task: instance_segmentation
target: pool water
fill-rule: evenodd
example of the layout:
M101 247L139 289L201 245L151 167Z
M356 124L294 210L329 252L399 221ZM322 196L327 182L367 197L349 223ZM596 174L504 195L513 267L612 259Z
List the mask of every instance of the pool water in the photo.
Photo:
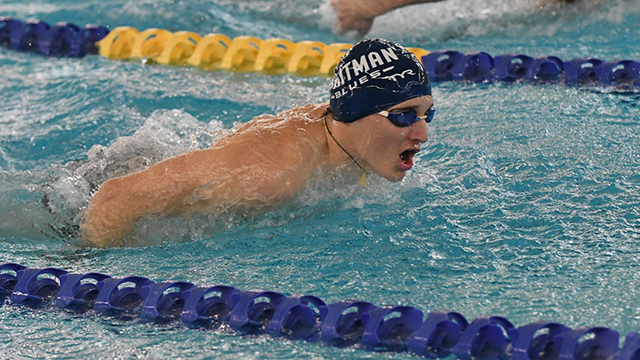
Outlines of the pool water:
M92 187L109 177L140 169L170 156L205 147L236 123L303 104L328 101L328 79L217 72L109 60L94 55L81 59L52 58L0 49L0 263L15 262L31 267L57 267L74 272L101 272L114 276L140 275L155 280L185 280L200 285L226 284L245 290L258 288L292 294L314 294L329 303L349 298L382 305L412 305L425 311L456 310L471 320L484 315L502 315L520 326L540 319L561 322L570 327L605 326L621 332L640 331L640 307L637 300L640 255L640 95L599 88L577 88L560 85L439 83L433 86L438 114L429 127L429 138L408 177L395 185L373 176L367 189L337 175L307 187L283 208L249 219L233 213L215 221L209 216L147 220L127 239L127 248L90 249L65 236L65 226L77 224L80 209L88 203ZM584 57L640 60L640 0L623 0L538 11L531 1L483 0L469 4L460 0L401 9L378 18L369 34L430 50L486 51L490 54L523 53L532 56L555 55L565 60ZM160 326L56 311L33 310L5 303L0 310L0 358L229 359L249 358L378 359L412 358L411 354L379 353L216 331L193 330L179 325ZM294 41L355 42L332 33L328 2L319 0L201 1L62 1L4 0L0 5L0 15L41 19L51 24L59 21L170 30L286 38Z

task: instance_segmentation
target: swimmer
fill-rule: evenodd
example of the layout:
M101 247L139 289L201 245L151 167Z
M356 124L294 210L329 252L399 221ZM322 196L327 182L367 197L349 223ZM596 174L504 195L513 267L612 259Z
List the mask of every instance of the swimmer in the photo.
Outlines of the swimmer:
M425 3L440 2L445 0L332 0L331 4L338 16L338 21L336 30L338 34L344 34L349 31L357 31L359 36L363 37L371 28L375 17L379 16L398 8L410 5ZM542 8L554 4L576 3L580 0L540 0L539 7Z
M427 123L433 118L434 110L430 84L423 67L413 54L394 42L380 39L368 39L357 44L340 60L330 84L330 103L302 106L274 115L258 116L222 138L208 149L194 151L162 161L144 170L108 180L103 183L90 202L81 225L81 234L84 241L93 246L123 246L125 237L144 216L190 215L199 212L221 213L231 209L242 211L267 211L292 198L318 170L349 171L362 174L375 173L392 182L400 181L413 166L413 158L427 138Z

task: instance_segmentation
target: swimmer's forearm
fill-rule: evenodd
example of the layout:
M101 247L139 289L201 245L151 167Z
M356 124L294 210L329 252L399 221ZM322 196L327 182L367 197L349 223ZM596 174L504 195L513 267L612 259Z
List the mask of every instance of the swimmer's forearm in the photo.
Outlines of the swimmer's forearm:
M81 232L83 240L91 245L100 247L113 246L124 246L123 237L130 232L140 215L136 205L140 203L132 198L136 195L128 193L129 187L122 184L122 178L106 180L92 200L85 215L85 220L81 226Z
M102 184L100 188L91 201L85 215L85 220L81 227L83 241L95 246L123 246L125 237L142 217L149 214L168 214L184 206L184 200L198 184L192 177L176 175L190 172L184 170L183 157L178 157L157 164L146 170L118 178L111 179Z
M131 231L127 221L121 223L125 225L114 225L110 222L105 222L103 218L95 218L90 220L86 220L81 226L81 232L82 240L88 245L99 247L120 246L124 246L124 237Z
M372 8L376 12L375 16L381 15L397 8L417 4L423 3L438 2L445 1L443 0L376 0L371 2Z

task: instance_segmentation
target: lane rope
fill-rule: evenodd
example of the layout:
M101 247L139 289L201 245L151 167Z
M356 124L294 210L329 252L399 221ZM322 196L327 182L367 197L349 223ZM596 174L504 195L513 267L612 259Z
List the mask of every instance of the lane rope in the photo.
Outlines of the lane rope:
M239 36L232 39L222 34L208 34L203 36L187 31L170 32L166 30L152 28L141 31L129 26L117 27L110 31L104 26L88 25L83 28L71 23L58 23L52 26L41 20L23 21L3 16L0 20L0 44L12 50L36 52L46 56L69 57L82 57L88 54L98 54L109 59L139 61L175 66L191 66L211 71L224 70L239 72L256 72L270 74L291 74L299 76L320 76L331 77L340 59L352 45L348 43L325 44L317 41L303 41L295 43L289 40L276 38L262 40L252 36ZM554 83L572 86L583 86L613 88L620 91L640 91L640 62L632 60L605 61L595 58L582 58L565 61L555 56L544 56L536 58L522 54L504 54L493 57L485 52L472 52L464 54L454 50L430 52L422 48L410 47L411 51L421 60L432 82L457 81L477 83L506 83L525 82L533 84L545 84Z
M61 309L65 311L162 324L180 322L190 327L212 329L227 326L238 334L267 334L275 338L285 338L336 346L352 346L366 350L381 351L410 352L427 358L442 358L453 354L461 360L635 360L640 358L640 333L632 332L626 335L624 346L620 348L618 331L603 327L587 327L574 329L556 322L539 321L516 327L507 319L499 316L480 317L470 322L458 312L425 312L412 306L396 305L378 306L366 301L346 300L330 304L313 295L287 295L272 291L243 291L227 285L200 286L184 281L156 282L145 277L135 276L116 278L100 273L73 274L58 268L30 268L14 263L0 264L0 306L5 304L43 309Z

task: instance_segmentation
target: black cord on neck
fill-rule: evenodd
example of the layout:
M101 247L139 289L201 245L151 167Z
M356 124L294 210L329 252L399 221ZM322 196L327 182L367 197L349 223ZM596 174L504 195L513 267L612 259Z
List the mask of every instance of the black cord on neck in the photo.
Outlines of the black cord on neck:
M335 142L351 159L364 173L363 177L360 180L361 184L366 187L366 185L364 181L368 175L367 171L357 162L353 156L351 156L349 152L343 147L340 144L336 139L335 137L329 128L326 119L327 114L331 111L328 107L324 112L323 116L323 120L326 128L332 138Z

